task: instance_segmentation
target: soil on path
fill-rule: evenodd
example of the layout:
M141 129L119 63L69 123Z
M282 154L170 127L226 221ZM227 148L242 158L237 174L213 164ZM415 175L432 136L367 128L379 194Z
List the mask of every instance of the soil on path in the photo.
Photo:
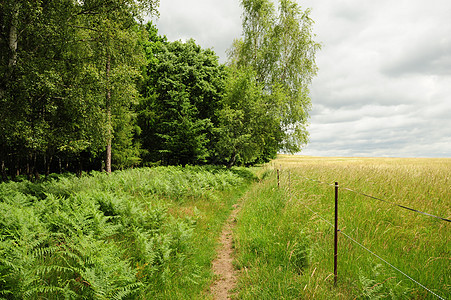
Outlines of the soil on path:
M223 229L220 239L221 246L218 252L217 258L213 261L212 266L214 272L219 278L211 285L211 292L215 300L230 299L230 292L235 286L237 281L236 274L232 263L233 261L233 239L232 234L236 221L236 217L239 211L239 207L237 203L232 207L234 208Z

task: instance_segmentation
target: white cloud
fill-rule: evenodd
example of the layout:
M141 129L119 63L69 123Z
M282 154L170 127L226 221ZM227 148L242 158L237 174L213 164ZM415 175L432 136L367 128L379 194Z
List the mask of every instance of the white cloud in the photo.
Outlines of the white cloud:
M396 1L388 0L304 0L297 2L304 8L312 8L311 16L315 22L314 31L324 48L317 54L318 77L314 79L311 91L313 107L310 123L310 143L302 153L313 155L372 156L406 156L410 157L451 156L451 0L400 0ZM157 23L161 34L167 35L170 40L193 38L204 47L212 47L225 63L225 52L234 40L241 35L241 11L238 0L166 0L161 2L160 19Z
M184 0L163 0L160 5L160 17L156 22L157 27L159 28L160 34L166 35L170 41L179 40L185 40L192 38L204 48L213 48L223 63L226 61L226 52L230 47L234 39L240 37L241 33L241 11L238 0L192 0L188 1Z
M318 38L325 46L318 56L319 76L313 81L312 92L313 107L310 130L312 140L303 153L313 155L414 156L451 156L451 75L451 23L449 19L451 12L451 2L432 0L427 2L421 1L323 1L305 0L303 5L313 7L312 17L316 21Z

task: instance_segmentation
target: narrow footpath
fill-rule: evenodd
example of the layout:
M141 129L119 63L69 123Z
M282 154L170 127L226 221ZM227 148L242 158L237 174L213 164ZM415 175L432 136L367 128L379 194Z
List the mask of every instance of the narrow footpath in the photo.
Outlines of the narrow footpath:
M232 233L236 223L236 217L239 211L239 205L235 203L234 208L225 225L221 234L220 240L221 246L218 251L217 258L212 262L213 271L219 278L211 285L211 292L215 300L231 299L231 290L236 286L237 276L233 266L233 238Z

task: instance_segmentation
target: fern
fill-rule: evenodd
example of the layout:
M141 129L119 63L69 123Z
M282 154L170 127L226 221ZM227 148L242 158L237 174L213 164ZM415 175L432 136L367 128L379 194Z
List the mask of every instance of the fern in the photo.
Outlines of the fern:
M366 277L361 269L359 272L359 280L362 287L362 294L363 298L368 299L380 299L384 298L399 299L408 298L408 294L410 291L410 289L401 285L401 282L395 282L396 278L392 272L383 267L381 264L376 264L373 268L370 275L371 275L372 279Z
M136 283L130 284L126 286L118 288L117 290L113 292L110 299L115 300L120 300L130 296L132 296L138 293L139 291L143 286L142 282L138 282Z
M98 172L80 178L73 176L54 176L48 181L38 183L24 182L0 183L0 298L47 299L77 298L94 299L123 299L151 295L159 296L172 289L174 282L188 282L195 285L200 272L190 261L189 253L192 247L192 235L197 223L197 218L174 218L168 212L167 199L182 201L195 197L213 199L213 190L224 190L244 182L243 176L233 171L215 167L156 167L122 171L109 175Z

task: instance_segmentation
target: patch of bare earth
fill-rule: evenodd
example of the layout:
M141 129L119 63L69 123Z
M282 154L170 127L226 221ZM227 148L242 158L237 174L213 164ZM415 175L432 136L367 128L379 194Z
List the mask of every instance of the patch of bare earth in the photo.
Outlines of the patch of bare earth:
M235 203L234 208L223 229L220 239L221 246L218 251L217 258L213 261L212 266L214 272L218 278L211 286L211 292L215 300L230 299L230 291L235 287L237 280L235 271L233 265L233 239L232 234L235 224L237 215L240 207Z

